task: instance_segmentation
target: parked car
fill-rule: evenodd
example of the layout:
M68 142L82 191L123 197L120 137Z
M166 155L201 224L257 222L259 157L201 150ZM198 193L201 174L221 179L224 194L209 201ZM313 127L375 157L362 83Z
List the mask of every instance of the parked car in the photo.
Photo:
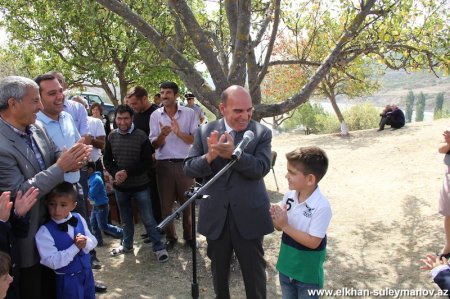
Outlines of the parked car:
M114 112L115 108L114 105L113 105L109 103L105 103L99 95L94 93L88 92L77 92L77 93L68 97L69 101L74 95L79 95L83 97L88 101L89 107L95 102L100 104L102 106L104 115L107 116L111 123L115 122L114 121Z

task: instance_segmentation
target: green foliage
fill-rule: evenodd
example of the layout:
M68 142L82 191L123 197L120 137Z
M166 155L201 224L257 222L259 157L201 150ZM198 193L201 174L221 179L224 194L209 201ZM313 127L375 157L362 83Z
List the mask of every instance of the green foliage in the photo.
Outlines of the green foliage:
M444 99L444 93L442 92L437 94L435 102L434 115L435 115L442 111L443 107Z
M450 118L450 111L448 110L439 110L435 112L434 113L433 118L434 120L444 118Z
M312 105L308 102L296 109L292 117L288 119L283 123L283 127L288 130L293 130L303 125L307 133L324 134L340 132L340 124L336 116L326 112L323 109L319 104ZM356 105L344 112L344 115L348 129L352 131L374 128L378 127L379 119L379 112L372 103L365 103Z
M5 7L3 23L11 38L8 51L17 57L18 62L30 77L52 70L59 70L65 75L70 88L84 84L103 88L114 103L120 101L128 88L132 84L139 84L148 88L151 93L156 93L159 82L170 79L179 82L179 78L174 73L168 60L164 60L154 46L147 41L137 30L120 17L104 8L93 0L77 1L39 0L32 1L15 0L0 0L0 7ZM161 8L160 4L149 5L139 0L132 0L129 4L150 20L157 21L169 32L174 28L167 20L169 12ZM119 95L112 86L116 86L121 90Z
M418 100L416 104L416 114L415 121L418 122L423 121L424 117L425 105L426 100L425 96L422 91L418 96Z
M356 105L344 112L344 118L345 116L347 126L350 131L367 129L374 128L378 127L379 121L379 112L372 103L365 103L361 105Z
M406 112L405 119L406 117L406 122L410 122L412 121L412 117L414 105L415 97L413 92L411 91L409 91L407 95L406 102Z
M319 134L327 134L336 133L340 132L341 128L340 129L340 124L336 116L328 113L324 114L320 114L316 116L317 120L321 125L322 129Z
M319 115L325 115L326 113L322 107L318 104L311 105L311 103L307 102L294 110L291 118L287 119L284 123L284 127L291 130L297 128L302 124L307 134L312 133L318 133L322 131L323 127L319 120Z
M286 113L303 103L314 93L320 81L325 82L328 68L314 76L319 66L332 66L331 77L335 71L344 81L333 86L332 95L341 94L342 87L349 96L361 94L359 90L345 86L346 81L367 82L372 72L359 72L350 68L357 63L369 66L375 61L390 69L404 69L408 71L425 67L449 72L448 0L388 0L372 1L332 0L294 0L281 1L281 10L273 6L280 2L268 0L216 1L190 0L185 1L103 0L60 1L56 0L0 0L1 21L18 47L32 46L38 66L45 69L26 69L30 72L59 69L68 77L68 83L73 85L87 82L105 89L110 98L120 99L129 85L140 84L146 86L152 94L159 81L168 79L180 82L178 74L190 90L197 93L205 106L218 116L220 92L231 84L248 84L256 108L255 117L260 118ZM298 79L297 86L284 86L277 105L260 105L263 101L260 87L267 73L271 72L267 63L277 61L283 64L285 59L298 64L307 75ZM295 46L285 47L291 43L279 43L274 46L291 48L285 57L271 51L270 36L278 37L283 34L295 40ZM201 60L215 85L209 83L196 67ZM278 25L273 23L279 10L282 20L273 36L271 30ZM121 94L108 90L111 85L119 86ZM208 9L215 6L219 7L213 15ZM362 86L363 92L370 92L368 86ZM292 77L296 78L296 72L291 72ZM360 14L366 7L368 12ZM142 18L137 19L134 12Z

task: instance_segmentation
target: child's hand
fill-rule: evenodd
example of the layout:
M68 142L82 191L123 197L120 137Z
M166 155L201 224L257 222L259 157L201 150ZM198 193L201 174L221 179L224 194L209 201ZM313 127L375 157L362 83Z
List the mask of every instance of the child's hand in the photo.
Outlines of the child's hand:
M438 266L448 264L447 258L443 257L441 259L437 256L433 254L427 254L425 258L420 260L424 265L423 265L419 268L422 270L431 270Z
M283 230L283 229L287 224L288 226L287 215L287 211L285 207L281 207L278 205L272 205L271 209L271 213L272 219L274 226L277 230Z
M86 247L87 239L85 236L80 233L75 236L75 245L80 249L81 249Z
M276 230L280 231L281 229L275 225L274 216L275 218L275 212L277 208L280 208L278 204L271 204L269 211L270 212L274 227Z

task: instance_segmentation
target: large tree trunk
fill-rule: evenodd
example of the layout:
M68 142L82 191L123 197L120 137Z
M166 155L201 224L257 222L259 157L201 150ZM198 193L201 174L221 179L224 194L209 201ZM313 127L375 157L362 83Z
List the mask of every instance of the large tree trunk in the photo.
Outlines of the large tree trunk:
M341 135L344 136L348 136L349 134L349 132L343 116L340 110L338 104L337 106L336 98L334 94L332 94L328 96L333 109L337 117L339 122L341 125Z

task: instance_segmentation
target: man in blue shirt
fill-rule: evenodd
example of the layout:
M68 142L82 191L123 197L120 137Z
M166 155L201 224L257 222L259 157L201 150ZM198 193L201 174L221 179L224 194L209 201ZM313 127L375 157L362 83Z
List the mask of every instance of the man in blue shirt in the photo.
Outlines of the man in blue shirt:
M39 85L41 98L43 106L43 110L37 113L37 119L41 125L45 128L49 136L62 152L65 148L69 148L77 142L84 142L76 128L75 122L69 113L63 111L64 105L64 97L62 88L56 77L50 74L44 74L35 79L36 83ZM80 178L80 171L75 171L73 172L66 172L64 175L64 180L77 186ZM77 208L82 216L86 218L87 214L86 207L82 196L82 190L77 187L81 196L77 204Z
M48 73L43 75L38 76L35 81L39 86L39 90L43 106L43 110L37 113L37 119L47 131L49 136L53 141L60 151L64 151L64 149L69 148L76 143L85 143L85 138L80 136L75 123L71 115L64 111L64 98L63 89L59 81L54 75ZM75 211L81 214L83 218L88 219L88 214L82 186L79 184L80 178L80 170L73 172L66 172L64 175L64 181L74 184L78 192L77 205ZM106 291L106 287L100 285L96 285L96 290L102 292ZM85 163L88 163L86 158Z

